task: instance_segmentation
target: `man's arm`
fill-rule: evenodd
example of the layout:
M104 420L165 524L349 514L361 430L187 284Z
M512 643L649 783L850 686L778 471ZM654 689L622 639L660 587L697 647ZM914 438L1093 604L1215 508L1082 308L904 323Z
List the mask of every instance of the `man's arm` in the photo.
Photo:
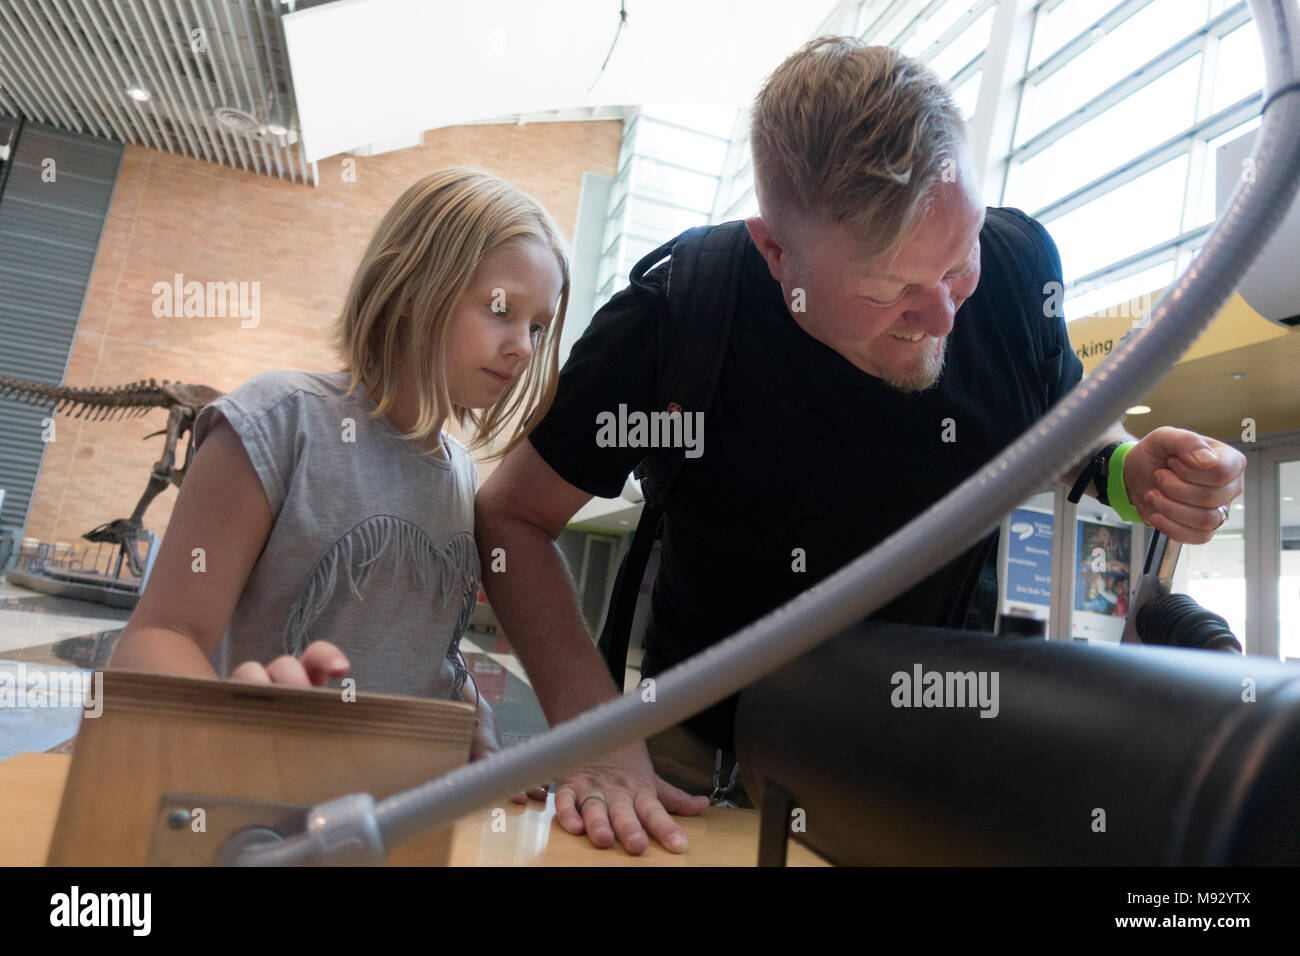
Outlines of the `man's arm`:
M1244 456L1230 446L1182 428L1158 427L1136 444L1123 461L1123 479L1127 497L1145 523L1178 542L1195 544L1206 543L1224 522L1226 509L1243 490ZM1044 301L1033 305L1044 316L1056 316L1051 345L1043 354L1052 354L1052 348L1062 349L1064 361L1060 377L1050 391L1049 408L1077 385L1082 376L1082 366L1072 349L1063 318ZM1012 210L1038 234L1036 276L1031 287L1046 297L1048 289L1064 287L1059 253L1050 235L1040 223ZM1117 421L1092 451L1059 479L1069 488L1097 453L1112 442L1136 441Z
M1243 491L1246 459L1240 452L1228 445L1190 431L1171 427L1159 427L1138 441L1116 422L1108 431L1097 447L1060 480L1069 488L1091 460L1105 445L1115 441L1136 441L1136 445L1124 459L1123 476L1127 496L1145 523L1176 541L1191 544L1205 544L1226 520L1226 509Z
M1116 442L1137 441L1135 437L1128 433L1121 423L1117 422L1111 426L1094 448L1069 471L1058 479L1068 488L1072 487L1079 476L1092 460L1106 445ZM1095 497L1095 490L1091 482L1084 491Z
M615 687L582 622L574 586L555 541L570 518L592 496L563 480L526 440L508 455L479 492L476 501L476 529L486 595L522 662L549 722L558 724L622 693ZM693 797L657 779L644 742L639 741L576 773L557 781L556 804L558 822L571 834L586 832L595 846L612 846L615 836L629 853L641 854L649 844L646 828L669 851L684 851L687 839L667 811L692 815L707 806L707 797ZM505 571L491 572L494 553L505 557Z
M485 591L494 611L526 669L545 715L554 726L616 696L623 689L614 687L582 621L574 584L555 541L573 514L592 497L559 477L526 440L507 456L479 492L476 501L476 527ZM504 572L493 572L493 554L504 555Z

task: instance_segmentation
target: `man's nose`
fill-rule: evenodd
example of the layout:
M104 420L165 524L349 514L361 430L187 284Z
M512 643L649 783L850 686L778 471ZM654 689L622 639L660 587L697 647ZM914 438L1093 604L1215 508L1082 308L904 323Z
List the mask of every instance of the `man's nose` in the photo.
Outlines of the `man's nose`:
M905 317L910 327L922 330L930 336L943 337L950 333L953 327L955 318L955 309L951 295L946 285L941 285L925 291L924 297L914 302Z

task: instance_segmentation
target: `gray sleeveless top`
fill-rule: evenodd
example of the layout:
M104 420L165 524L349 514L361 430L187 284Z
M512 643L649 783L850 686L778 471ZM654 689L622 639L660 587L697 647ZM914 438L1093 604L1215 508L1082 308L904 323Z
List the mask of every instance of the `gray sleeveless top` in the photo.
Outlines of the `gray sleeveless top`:
M371 417L375 407L360 391L347 398L348 374L277 371L260 374L203 409L193 429L196 449L220 414L231 423L260 479L275 521L211 664L221 677L248 659L265 664L283 654L298 655L313 640L328 640L348 656L356 690L455 699L466 676L454 657L478 595L479 566L473 533L473 504L478 475L471 455L462 444L444 433L445 459L422 451L384 417Z

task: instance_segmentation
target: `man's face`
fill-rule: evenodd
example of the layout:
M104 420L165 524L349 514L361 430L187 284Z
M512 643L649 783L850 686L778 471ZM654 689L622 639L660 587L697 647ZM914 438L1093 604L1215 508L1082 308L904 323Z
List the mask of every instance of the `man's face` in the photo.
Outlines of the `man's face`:
M794 320L811 336L836 351L858 368L905 392L920 391L933 386L942 371L947 340L958 307L973 293L980 275L979 233L985 213L967 168L961 170L955 181L939 183L927 210L912 226L895 256L889 261L870 261L859 242L841 227L825 223L810 223L798 233L797 248L783 249L768 237L767 243L756 240L775 278L781 283Z

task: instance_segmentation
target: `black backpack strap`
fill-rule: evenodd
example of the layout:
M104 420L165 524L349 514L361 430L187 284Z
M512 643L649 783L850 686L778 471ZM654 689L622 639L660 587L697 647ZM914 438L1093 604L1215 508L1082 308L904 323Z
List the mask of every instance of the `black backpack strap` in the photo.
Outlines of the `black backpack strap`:
M642 258L630 272L630 283L657 294L660 288L643 277L667 257L666 307L662 310L658 337L657 372L654 400L658 410L680 409L681 413L707 412L717 386L737 306L748 234L743 220L688 230ZM617 687L622 689L633 615L651 550L662 529L664 506L684 459L684 449L660 449L640 462L635 470L645 498L641 519L616 577L611 602L598 644Z
M743 220L688 230L674 241L667 283L668 306L660 326L656 400L657 410L672 410L674 405L684 413L707 412L719 380L739 296L748 231ZM644 459L637 470L650 480L646 498L662 509L684 459L684 449L662 449Z
M662 511L652 506L646 500L630 546L621 563L615 579L609 607L596 647L604 658L617 688L622 691L632 623L649 556L660 533L663 517Z

